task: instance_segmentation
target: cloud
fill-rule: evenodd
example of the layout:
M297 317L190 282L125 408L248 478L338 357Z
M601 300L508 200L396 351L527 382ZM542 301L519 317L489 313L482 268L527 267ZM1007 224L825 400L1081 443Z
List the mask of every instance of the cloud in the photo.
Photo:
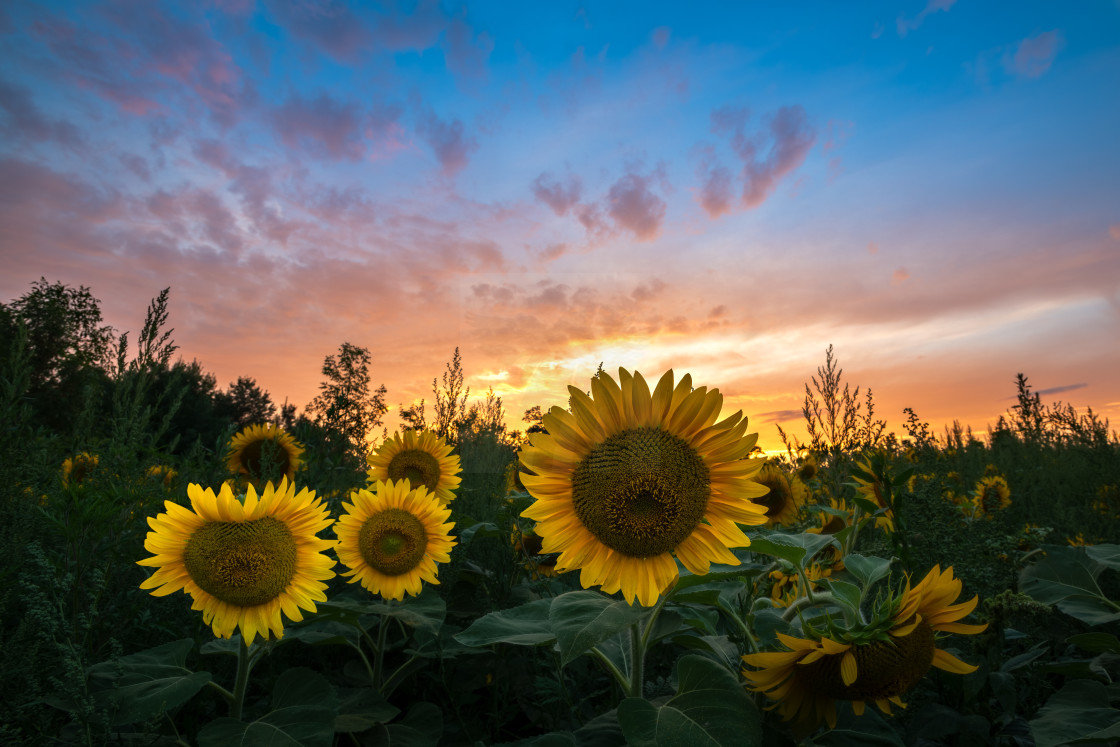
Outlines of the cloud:
M1051 395L1079 389L1087 387L1088 383L1078 383L1075 384L1059 386L1036 391L1035 393L1041 396Z
M494 48L494 41L486 31L475 34L474 29L460 17L451 21L444 33L444 53L447 69L454 74L473 78L485 78L487 74L487 62Z
M948 12L957 0L928 0L927 4L919 14L912 19L906 19L899 15L896 24L897 32L900 37L905 37L908 32L916 29L921 26L925 19L930 15L937 12Z
M82 144L83 138L77 127L66 121L49 119L35 105L30 91L20 85L0 80L0 110L4 111L0 119L0 133L11 142L42 142L53 141L65 147L76 149Z
M283 143L290 148L301 148L311 155L339 160L359 161L365 153L362 124L363 117L357 106L352 103L336 101L323 92L316 98L305 98L295 95L273 113L272 122Z
M1109 235L1113 240L1120 241L1120 223L1119 223L1109 225Z
M571 174L567 175L563 182L557 180L548 172L543 172L530 184L535 198L549 206L557 216L563 216L578 203L582 193L582 181L577 175Z
M666 283L658 278L654 278L651 282L640 284L634 288L630 295L636 302L641 302L650 300L660 295L667 287Z
M762 204L775 188L782 177L800 167L815 142L815 131L809 124L804 110L800 105L779 108L769 119L769 128L772 139L769 150L764 158L758 159L754 145L745 146L742 153L745 162L743 170L744 182L742 201L745 207L753 208Z
M1004 68L1009 73L1020 77L1033 78L1041 76L1048 70L1057 54L1064 46L1064 36L1060 30L1051 30L1020 41L1013 55L1005 55L1003 61Z
M283 27L294 37L313 44L319 49L339 61L353 62L361 52L370 48L373 36L368 26L343 0L306 0L296 3L281 0L266 3L279 25Z
M781 410L758 413L753 416L752 420L760 420L765 423L779 423L804 417L803 411L790 409L791 410Z
M725 213L730 212L734 198L733 174L730 169L718 164L714 148L709 145L700 147L700 159L696 169L696 176L702 182L698 201L710 218L716 218Z
M660 26L653 30L650 37L653 44L658 50L663 50L669 42L671 35L671 31L670 27L664 26Z
M632 232L639 241L652 241L659 235L667 206L664 200L650 190L650 185L653 178L631 172L621 177L611 186L607 196L608 212L618 226Z
M894 287L900 285L910 278L910 274L905 267L898 267L893 273L891 279L891 283Z
M432 149L441 166L442 173L447 176L454 176L468 164L469 157L478 147L478 142L472 137L464 134L464 124L458 119L443 120L430 109L426 108L420 112L416 128L417 133Z

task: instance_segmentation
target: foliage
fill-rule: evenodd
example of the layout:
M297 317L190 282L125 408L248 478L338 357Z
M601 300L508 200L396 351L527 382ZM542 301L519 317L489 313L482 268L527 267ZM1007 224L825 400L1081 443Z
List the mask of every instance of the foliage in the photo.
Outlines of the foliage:
M381 418L387 410L384 401L387 392L384 385L372 390L370 373L371 353L365 348L344 341L340 347L338 355L327 355L321 368L325 379L320 385L320 392L306 408L309 416L329 434L337 434L339 450L363 457L367 448L367 440L374 429L381 424Z

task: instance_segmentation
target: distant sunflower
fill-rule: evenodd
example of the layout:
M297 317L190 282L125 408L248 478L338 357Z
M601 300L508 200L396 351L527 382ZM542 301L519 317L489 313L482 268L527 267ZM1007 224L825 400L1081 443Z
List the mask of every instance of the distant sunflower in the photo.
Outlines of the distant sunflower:
M751 668L743 671L749 689L766 693L785 720L795 720L813 729L825 720L831 728L836 724L836 700L850 700L854 712L861 716L869 700L889 716L891 704L904 707L901 696L915 685L932 666L954 673L967 674L978 669L937 648L937 631L967 634L981 633L988 625L971 625L958 622L976 607L977 597L965 603L953 604L961 592L961 581L953 578L952 567L942 573L936 565L916 587L905 589L896 600L896 608L885 632L875 637L854 635L818 636L803 639L779 633L777 638L790 650L746 655L742 659Z
M99 463L99 455L83 452L64 460L61 471L63 487L77 486L88 480Z
M454 524L447 521L451 512L423 484L413 487L409 481L377 481L371 488L353 491L350 496L352 503L342 503L344 512L334 527L339 541L336 551L340 561L350 569L340 575L350 576L349 583L359 581L365 589L386 599L402 600L406 594L420 595L423 582L438 584L436 563L449 563L450 552L456 541L449 533Z
M137 562L158 569L139 587L161 597L182 589L193 597L192 609L202 611L204 620L220 638L230 638L237 628L248 646L257 636L281 638L283 634L282 613L295 622L303 620L301 610L316 611L315 601L326 601L324 580L334 577L334 561L322 552L336 544L331 540L320 539L315 535L331 524L327 509L306 487L298 493L285 478L276 488L270 482L259 496L250 484L243 502L224 484L216 496L212 489L191 483L187 490L193 511L168 500L164 502L168 511L148 520L151 527L144 548L155 555Z
M408 479L413 487L422 486L435 495L441 504L445 505L454 499L456 490L462 481L457 475L461 472L460 460L443 438L428 430L417 431L409 429L388 439L372 454L367 457L369 468L367 475L368 486L372 486L379 481L397 481Z
M693 573L706 574L712 562L739 565L739 560L728 548L750 545L738 524L757 525L765 523L765 506L752 502L767 492L754 478L762 461L746 459L758 436L745 434L747 423L741 412L716 423L724 399L718 390L692 389L692 379L687 373L674 388L672 370L663 375L652 394L642 375L619 368L620 384L603 372L591 380L592 396L569 385L571 412L554 406L542 421L548 433L530 433L530 444L521 449L520 461L531 474L522 474L523 484L536 501L521 515L537 521L536 532L542 536L544 553L559 552L558 570L581 569L581 586L600 586L605 593L621 592L628 602L651 606L679 575L673 553Z
M250 481L259 482L270 480L277 481L285 476L289 482L294 480L295 474L302 463L303 446L279 426L272 424L261 424L247 427L233 437L228 445L227 467L233 473L247 476Z
M997 512L1011 505L1010 492L1007 482L1002 476L986 476L978 481L974 490L972 501L977 515L981 515L988 519L992 519Z
M177 471L166 465L156 465L149 467L146 474L148 478L161 482L165 489L170 489L174 481L178 476Z
M893 512L887 503L886 492L889 488L883 483L879 477L875 477L875 472L872 466L877 455L873 455L856 464L865 473L874 476L870 479L865 479L853 474L853 479L858 485L857 492L881 508L886 508L886 512L876 517L875 526L890 532L894 532L894 521Z
M769 489L769 493L756 499L755 502L766 507L766 525L781 525L788 526L794 524L799 520L800 510L806 499L807 490L799 478L787 475L780 465L771 460L766 460L755 479L762 485Z
M523 530L515 530L511 535L511 543L515 553L524 556L523 568L535 579L558 576L561 572L557 567L558 555L543 553L543 540L532 528Z

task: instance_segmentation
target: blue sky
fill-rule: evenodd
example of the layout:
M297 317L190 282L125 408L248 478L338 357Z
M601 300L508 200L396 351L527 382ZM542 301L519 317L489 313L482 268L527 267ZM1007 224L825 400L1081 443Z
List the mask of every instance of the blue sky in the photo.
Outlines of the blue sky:
M803 385L833 343L849 378L875 390L881 414L897 431L906 405L936 425L956 418L981 429L1006 409L1019 370L1039 388L1120 419L1120 145L1120 3L992 3L958 0L849 4L511 3L226 2L203 3L34 3L0 9L0 261L0 300L18 298L37 277L90 286L118 330L138 329L148 300L170 284L177 342L225 384L244 374L301 406L315 395L322 358L345 340L369 347L394 408L424 395L458 345L474 392L493 386L513 416L532 404L564 404L566 383L583 384L597 366L637 368L655 378L670 366L726 393L729 409L743 408L772 446L776 422L796 430Z

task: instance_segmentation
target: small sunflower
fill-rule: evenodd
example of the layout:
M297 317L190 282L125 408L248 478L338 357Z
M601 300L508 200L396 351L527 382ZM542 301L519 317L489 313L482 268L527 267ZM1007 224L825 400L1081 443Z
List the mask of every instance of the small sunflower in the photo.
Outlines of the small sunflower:
M447 521L451 512L423 484L413 488L409 480L378 481L369 489L360 489L350 493L351 503L342 503L344 512L334 527L339 541L336 551L340 561L350 569L340 575L350 576L349 583L360 581L364 588L387 599L402 600L406 593L419 596L423 582L438 584L436 563L449 563L450 551L457 541L448 534L454 524Z
M988 476L981 479L976 485L972 499L975 514L981 515L990 520L999 511L1011 505L1010 492L1007 482L1002 476Z
M516 554L524 555L523 567L535 579L558 576L563 572L557 569L558 555L543 553L543 539L532 529L521 530L516 528L511 535L511 543Z
M799 456L797 462L797 466L794 472L795 476L806 483L816 478L820 471L820 460L817 454L807 450L799 451Z
M193 598L192 609L202 610L204 620L220 638L230 638L237 628L248 646L257 636L281 638L283 634L282 613L295 622L303 620L301 610L316 611L315 601L326 601L324 580L332 578L334 561L322 553L336 543L315 536L332 523L325 505L306 488L296 493L295 487L284 479L277 488L269 482L259 497L252 484L248 486L243 502L224 484L217 495L193 482L187 488L192 510L166 500L167 512L148 519L150 528L144 547L154 555L137 563L158 568L140 587L160 597L182 589Z
M424 486L444 505L453 500L455 491L461 483L461 478L457 476L461 471L460 460L443 438L428 430L417 431L410 429L387 440L371 455L367 457L369 468L367 475L368 486L372 486L379 481L399 481L408 479L413 486Z
M856 491L881 508L887 508L885 512L876 517L875 526L890 532L894 531L893 513L888 504L886 494L889 488L883 481L882 477L877 474L873 467L880 455L875 454L865 458L863 462L856 465L865 473L873 477L869 479L864 479L857 475L852 476L858 486Z
M749 689L766 693L785 720L795 720L813 729L825 720L831 728L836 724L835 701L850 700L854 712L861 716L868 700L889 716L892 704L904 708L901 696L915 685L932 666L963 675L978 669L937 648L937 631L976 635L988 627L957 622L975 609L977 598L955 605L962 583L953 577L952 567L942 573L936 565L916 587L907 586L895 601L893 613L882 632L871 636L844 632L830 636L821 635L803 639L780 633L778 637L788 650L747 655L742 658L751 669L743 670Z
M767 494L755 500L755 502L766 507L767 526L781 525L788 526L794 524L799 520L800 510L806 499L807 490L799 478L788 476L778 463L766 459L755 480L770 490Z
M796 571L789 573L779 570L770 572L769 577L773 583L770 593L770 597L776 607L787 607L799 598L805 596L800 576ZM831 576L832 568L819 563L812 563L804 571L812 591L817 591L821 588L818 582Z
M174 481L178 476L177 471L166 465L154 465L147 470L146 474L148 478L162 483L165 489L170 489Z
M99 455L83 452L64 460L61 471L63 487L77 486L88 480L92 475L99 463Z
M235 435L228 444L227 467L233 473L246 476L251 481L262 481L284 477L290 482L294 480L295 474L302 463L303 446L279 426L271 424L262 424L247 427Z
M530 444L521 449L520 461L531 473L521 477L534 502L521 516L537 521L536 530L543 538L543 552L561 553L557 566L562 571L581 569L581 586L600 586L605 593L621 592L628 602L650 607L679 574L673 554L694 574L707 574L711 562L738 565L740 561L728 548L750 545L738 524L757 525L765 523L765 506L752 502L767 490L754 480L762 461L746 459L758 436L745 434L747 422L740 412L716 423L724 399L718 390L692 389L692 378L686 374L674 388L672 370L663 375L652 394L642 374L619 368L620 384L603 372L591 381L592 396L571 385L571 412L555 406L542 420L548 433L530 433Z

